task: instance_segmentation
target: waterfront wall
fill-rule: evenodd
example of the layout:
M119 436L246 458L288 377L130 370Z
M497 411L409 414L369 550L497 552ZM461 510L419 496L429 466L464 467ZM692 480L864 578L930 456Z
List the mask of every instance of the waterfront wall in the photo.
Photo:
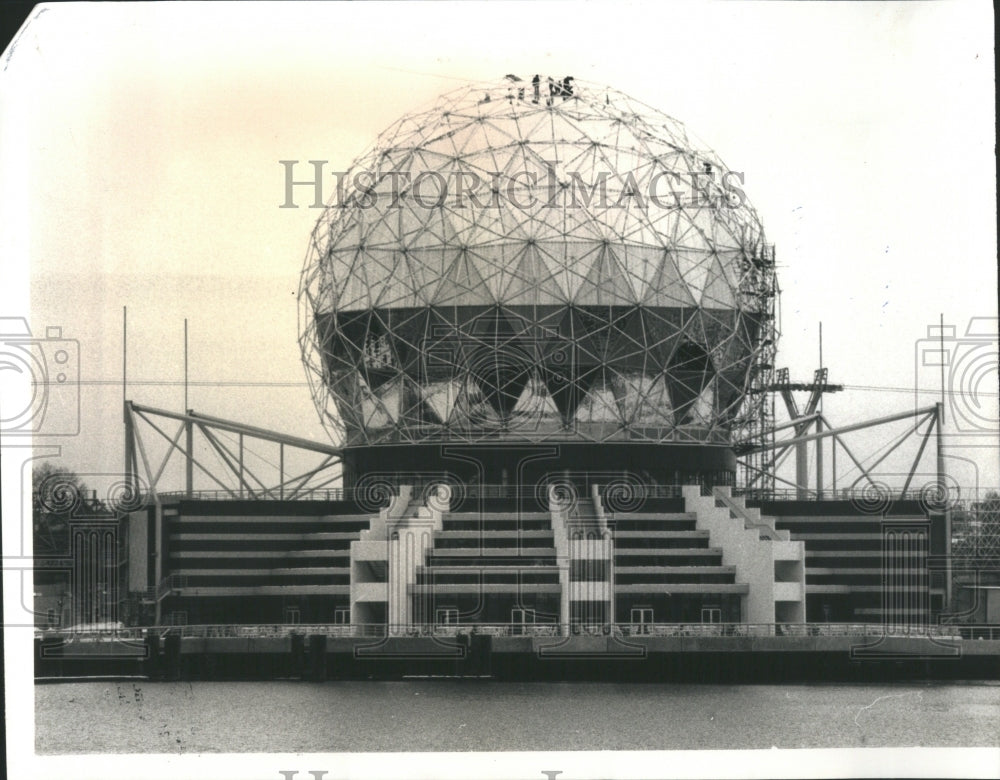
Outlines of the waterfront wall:
M82 677L139 676L154 680L203 679L396 679L415 676L463 676L502 679L564 679L682 681L687 682L924 679L1000 679L1000 640L963 640L938 637L764 636L574 636L564 637L463 635L451 637L401 637L369 638L295 634L282 637L186 637L170 634L131 640L89 642L42 638L36 639L35 679Z

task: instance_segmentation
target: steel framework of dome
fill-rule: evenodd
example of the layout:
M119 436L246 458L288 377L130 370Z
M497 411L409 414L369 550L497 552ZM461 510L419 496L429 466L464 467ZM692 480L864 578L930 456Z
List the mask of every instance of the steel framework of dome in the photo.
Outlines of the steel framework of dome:
M769 364L773 348L774 261L758 216L735 185L741 182L711 150L696 145L680 122L605 86L542 81L541 88L509 78L496 84L465 86L440 97L429 109L399 119L342 179L348 185L321 216L314 230L300 285L300 344L317 408L332 437L344 447L429 442L563 441L731 444L736 431L754 423L764 396L751 393L756 367Z

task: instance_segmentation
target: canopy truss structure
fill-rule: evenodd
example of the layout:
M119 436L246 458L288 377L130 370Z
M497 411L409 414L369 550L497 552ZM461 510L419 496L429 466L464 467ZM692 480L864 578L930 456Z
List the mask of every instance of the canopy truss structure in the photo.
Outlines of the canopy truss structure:
M209 495L230 498L293 500L339 485L341 457L340 450L335 447L245 424L188 411L180 413L139 405L127 400L124 409L126 471L137 492L159 496L161 481L172 463L183 461L184 477L182 496L192 497ZM263 457L258 451L262 446L270 449L272 458ZM208 489L195 488L196 474ZM296 455L294 469L288 456L292 451ZM160 443L159 452L152 447L153 439ZM309 465L302 466L303 454Z
M949 483L945 474L941 441L941 403L840 427L832 425L823 412L817 410L818 383L808 387L814 394L803 412L791 420L773 427L768 433L775 437L773 441L764 440L750 451L767 453L765 469L756 470L742 488L744 493L761 498L781 497L782 493L800 500L817 500L846 497L876 506L895 497L911 497L924 503L929 511L942 511L961 497L959 487ZM861 459L845 439L848 434L904 422L904 429L877 451ZM888 483L879 468L908 442L916 442L916 451L906 468L892 470L895 486ZM794 479L783 477L778 472L785 458L792 452L796 452L796 473ZM927 446L932 438L935 442L935 461L932 469L921 471ZM826 488L823 447L829 441L831 445L830 487ZM815 471L810 475L808 451L810 443L814 452ZM783 487L773 489L762 487L769 479ZM842 453L838 470L838 452ZM845 461L849 473L843 473Z

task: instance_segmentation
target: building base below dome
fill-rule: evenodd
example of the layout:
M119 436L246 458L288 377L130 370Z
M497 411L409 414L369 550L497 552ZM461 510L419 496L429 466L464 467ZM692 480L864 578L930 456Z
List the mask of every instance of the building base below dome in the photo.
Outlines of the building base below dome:
M639 443L569 443L540 444L489 443L479 444L401 444L352 447L343 449L344 487L354 487L375 482L420 485L446 478L466 485L496 485L526 489L557 478L581 484L598 484L624 478L631 482L649 486L701 483L710 486L733 485L736 461L732 448L688 445Z

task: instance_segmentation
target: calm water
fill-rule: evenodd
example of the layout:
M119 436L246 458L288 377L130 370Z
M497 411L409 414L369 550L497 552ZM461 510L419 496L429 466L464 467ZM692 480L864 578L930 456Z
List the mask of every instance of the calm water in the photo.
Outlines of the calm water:
M185 683L109 682L63 683L36 686L36 749L37 753L178 752L508 751L841 747L992 747L1000 744L1000 685L993 683L859 685L843 684L790 686L738 685L734 686L580 683L505 683L471 680L417 680L397 682L201 682Z

